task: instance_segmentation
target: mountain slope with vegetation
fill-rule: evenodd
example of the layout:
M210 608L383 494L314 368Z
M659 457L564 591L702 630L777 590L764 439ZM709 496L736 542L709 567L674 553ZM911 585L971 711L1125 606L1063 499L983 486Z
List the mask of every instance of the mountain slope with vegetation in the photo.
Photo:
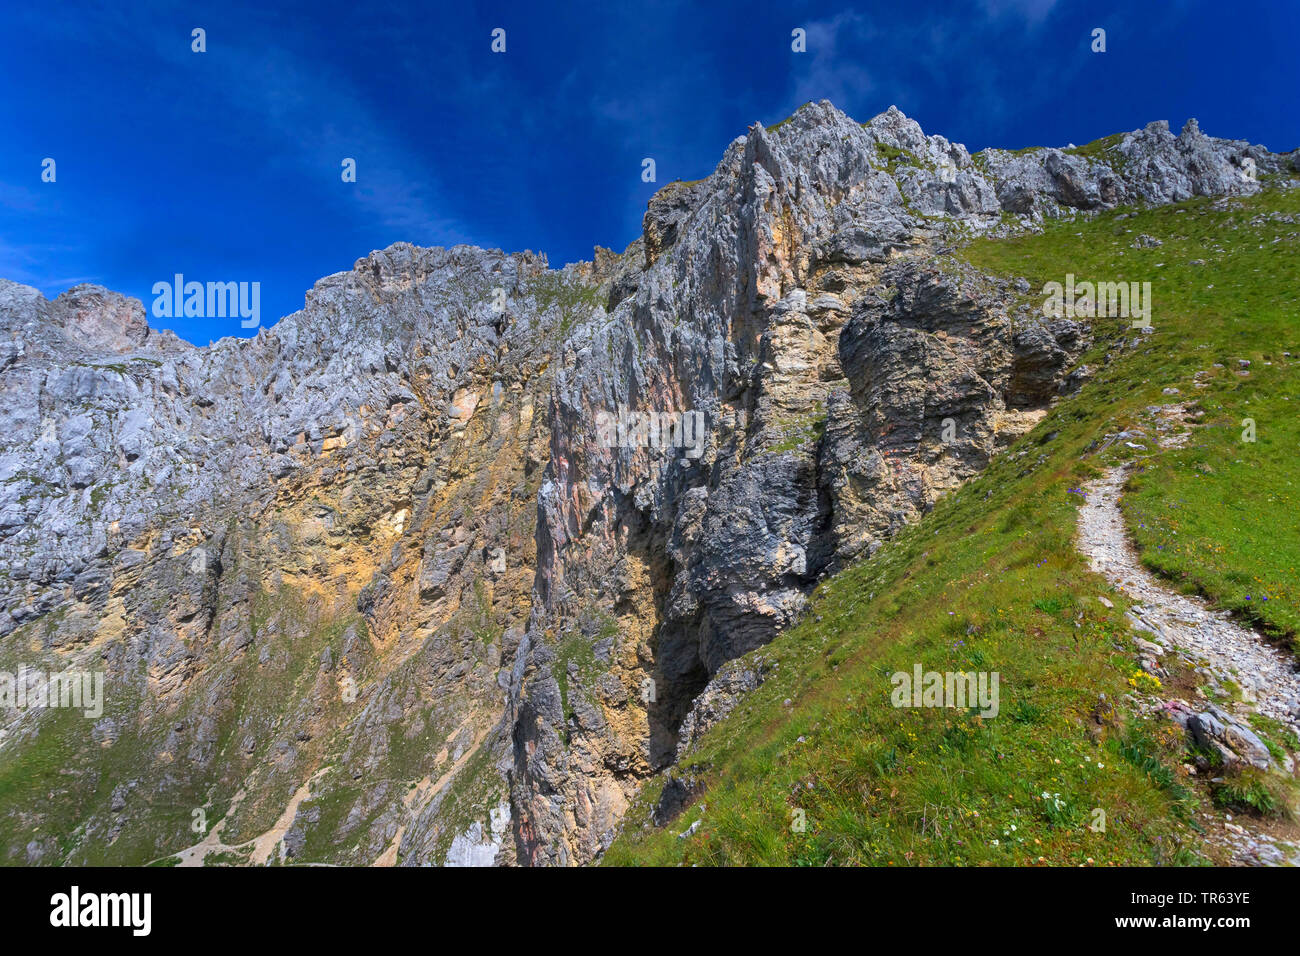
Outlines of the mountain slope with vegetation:
M0 674L94 672L104 679L103 711L0 708L0 862L35 864L581 865L590 862L1185 862L1216 852L1194 838L1205 800L1272 813L1291 805L1280 773L1218 772L1224 750L1180 754L1186 734L1155 716L1160 690L1188 695L1201 675L1135 655L1123 597L1087 571L1073 536L1083 484L1125 457L1141 467L1124 502L1151 565L1286 639L1295 634L1294 542L1288 536L1291 378L1297 156L1158 122L1080 149L965 150L892 108L861 124L823 100L734 139L708 177L662 187L628 248L554 270L540 254L394 244L315 284L300 311L253 337L197 348L148 326L142 302L84 284L50 301L30 287L0 279ZM1043 312L1039 289L1068 276L1152 282L1154 332ZM889 706L890 675L922 668L1000 673L999 716ZM1287 759L1289 729L1254 720L1264 766ZM1164 452L1151 436L1181 421L1198 438ZM1225 709L1249 689L1226 677L1205 684ZM1233 444L1251 417L1255 442Z

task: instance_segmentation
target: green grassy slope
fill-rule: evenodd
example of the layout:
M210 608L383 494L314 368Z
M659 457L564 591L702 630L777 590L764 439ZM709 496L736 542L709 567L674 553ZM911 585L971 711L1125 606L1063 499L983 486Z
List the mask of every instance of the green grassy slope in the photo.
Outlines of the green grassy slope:
M1121 320L1098 321L1090 364L1097 376L974 480L876 554L818 587L809 616L759 652L780 666L682 762L707 784L695 804L662 829L648 823L663 780L648 784L604 860L605 864L1189 864L1205 859L1194 816L1207 798L1180 769L1188 754L1181 729L1135 715L1131 694L1170 693L1137 670L1119 595L1073 549L1080 485L1120 458L1146 458L1126 505L1145 561L1187 588L1255 616L1286 636L1297 631L1296 408L1300 398L1300 269L1296 253L1300 191L1269 191L1247 200L1207 201L1050 225L1043 235L972 243L962 255L983 271L1027 277L1034 291L1072 271L1080 279L1153 282L1155 334L1139 337ZM889 675L920 663L925 671L998 671L1001 713L991 720L945 708L893 708ZM1150 439L1095 448L1104 435L1139 427L1152 434L1147 406L1195 400L1205 413L1186 448L1161 453ZM1244 417L1256 418L1257 442L1240 442ZM1163 239L1160 248L1131 248L1141 232Z

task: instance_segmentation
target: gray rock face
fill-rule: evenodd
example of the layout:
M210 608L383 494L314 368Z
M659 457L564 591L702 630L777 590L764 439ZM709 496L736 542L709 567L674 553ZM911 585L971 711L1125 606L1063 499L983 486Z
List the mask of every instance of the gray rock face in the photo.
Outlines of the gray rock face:
M770 664L764 660L734 659L722 665L703 690L694 700L690 710L681 724L676 752L676 759L684 757L709 729L726 718L746 694L760 686L769 672Z
M892 109L860 125L824 101L734 140L706 180L668 185L649 202L642 235L627 250L555 271L535 255L394 245L316 283L301 310L254 337L197 348L148 328L140 302L83 285L49 303L34 290L0 280L0 622L0 664L70 662L105 670L108 701L48 805L80 808L69 861L144 862L190 845L189 807L226 807L225 846L271 834L286 807L297 806L282 839L295 859L398 863L581 864L604 850L642 781L686 751L762 675L727 667L799 617L816 576L866 553L982 467L1079 379L1086 328L1020 312L1017 291L943 258L939 249L966 236L1113 205L1255 192L1246 159L1261 173L1283 171L1288 157L1160 124L1079 150L969 153ZM34 793L0 809L0 857L55 862ZM6 759L23 760L51 720L31 711L4 717Z

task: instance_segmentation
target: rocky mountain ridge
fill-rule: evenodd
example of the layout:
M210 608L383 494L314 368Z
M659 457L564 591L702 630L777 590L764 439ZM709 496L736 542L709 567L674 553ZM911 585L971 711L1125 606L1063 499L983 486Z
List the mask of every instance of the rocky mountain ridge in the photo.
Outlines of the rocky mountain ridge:
M798 618L815 579L875 549L1035 423L1055 396L1084 382L1085 322L1036 318L1021 289L946 259L945 248L973 234L1032 228L1044 219L1122 205L1255 192L1258 177L1296 168L1296 157L1159 123L1081 149L967 152L892 109L861 126L824 101L734 140L708 179L667 185L649 202L642 236L625 251L552 271L539 255L393 245L316 284L302 309L249 340L224 339L204 350L149 328L140 302L85 285L48 302L33 289L0 280L0 386L8 397L0 447L0 669L90 667L106 672L105 714L94 721L28 711L3 713L0 847L11 862L143 862L177 853L221 820L221 844L240 862L580 864L602 852L638 788L760 676L727 666ZM616 411L701 414L706 429L698 458L640 439L611 447L595 420Z

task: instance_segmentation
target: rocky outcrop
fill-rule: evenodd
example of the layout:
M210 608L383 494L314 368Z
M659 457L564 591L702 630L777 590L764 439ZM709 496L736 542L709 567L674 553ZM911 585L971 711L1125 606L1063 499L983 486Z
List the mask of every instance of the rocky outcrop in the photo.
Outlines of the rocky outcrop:
M1014 153L990 148L980 155L984 165L997 183L997 196L1002 208L1017 215L1052 216L1070 208L1087 210L1136 203L1159 204L1177 202L1197 196L1233 195L1253 190L1258 173L1282 168L1285 159L1253 144L1207 137L1194 119L1190 119L1176 138L1165 120L1151 123L1143 129L1110 137L1084 148L1034 149Z
M1070 320L1045 321L1022 306L1014 317L1008 312L1008 284L950 265L950 270L906 260L885 271L879 288L861 296L840 336L840 354L849 387L832 394L825 437L819 451L819 472L827 498L832 502L832 527L836 558L842 561L873 550L887 537L929 510L939 496L986 467L992 456L1035 424L1065 384L1065 377L1089 339L1085 326Z
M816 577L876 548L1033 424L1059 392L1078 386L1086 327L1029 315L1016 289L957 265L943 250L963 237L1117 204L1255 191L1245 159L1261 173L1282 171L1284 160L1251 145L1206 138L1192 123L1176 138L1161 124L1085 149L971 154L892 109L862 125L822 102L736 139L706 180L668 185L649 203L642 236L620 255L599 248L591 261L552 271L535 255L395 245L315 284L302 310L255 336L196 348L147 326L141 303L86 285L49 302L29 288L0 281L0 491L0 669L79 666L105 672L105 713L83 725L52 712L6 712L0 746L19 783L0 810L0 857L33 862L143 862L199 844L198 815L221 821L221 852L355 863L584 863L604 849L642 782L688 749L763 674L727 665L799 618ZM54 735L68 756L57 779L42 775L41 746Z

